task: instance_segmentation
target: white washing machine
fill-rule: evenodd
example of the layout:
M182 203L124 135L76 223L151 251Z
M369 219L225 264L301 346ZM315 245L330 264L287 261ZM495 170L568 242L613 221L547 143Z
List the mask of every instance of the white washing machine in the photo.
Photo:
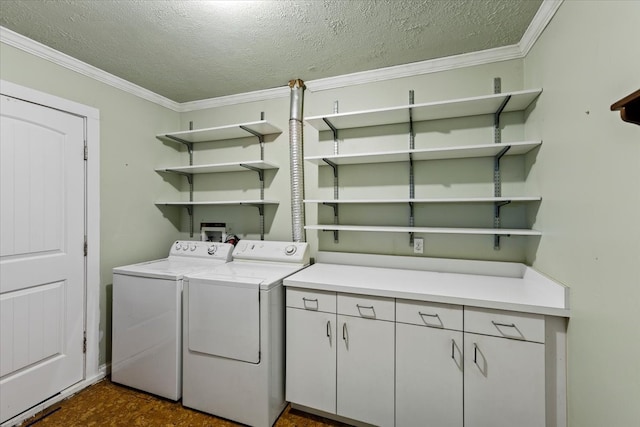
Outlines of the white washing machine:
M233 252L233 261L204 272L186 275L184 279L183 342L183 405L198 410L254 427L270 427L286 406L284 398L284 300L283 279L309 265L309 248L307 243L240 240Z
M112 353L111 380L115 382L173 400L180 400L182 387L182 296L183 278L185 274L204 270L230 261L233 248L232 244L192 241L176 241L171 247L168 258L115 268L113 270Z

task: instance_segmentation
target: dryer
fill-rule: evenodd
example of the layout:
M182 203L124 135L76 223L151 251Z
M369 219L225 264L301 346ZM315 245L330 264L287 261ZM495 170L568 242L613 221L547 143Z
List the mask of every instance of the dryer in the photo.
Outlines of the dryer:
M112 354L111 377L112 381L173 400L180 400L182 385L182 296L183 278L185 274L204 270L230 261L233 248L232 244L194 241L177 241L171 246L168 258L113 268L112 341Z
M309 243L301 243L241 240L234 249L232 262L202 272L186 275L184 279L183 342L183 405L195 409L251 426L271 427L287 404L284 398L284 302L283 279L309 265Z

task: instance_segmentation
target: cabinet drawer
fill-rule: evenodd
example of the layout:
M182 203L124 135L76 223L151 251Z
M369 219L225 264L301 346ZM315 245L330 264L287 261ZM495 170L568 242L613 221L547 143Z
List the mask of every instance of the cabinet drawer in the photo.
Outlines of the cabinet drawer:
M545 333L545 323L543 315L511 312L498 310L474 308L464 308L464 331L468 332L501 337L544 343Z
M447 304L435 303L407 300L396 300L396 322L446 329L457 330L463 331L463 313L462 306Z
M332 313L336 313L336 293L327 291L301 289L299 288L286 288L286 306L295 308Z
M346 294L338 294L337 301L338 314L380 320L395 321L395 302L393 298Z

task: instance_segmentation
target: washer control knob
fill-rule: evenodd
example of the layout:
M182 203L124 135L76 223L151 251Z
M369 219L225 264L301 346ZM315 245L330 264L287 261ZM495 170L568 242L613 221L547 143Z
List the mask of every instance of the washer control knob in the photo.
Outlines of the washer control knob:
M296 253L297 247L294 245L290 245L285 248L285 254L289 256L293 255Z
M207 252L209 255L213 255L215 254L217 250L217 246L216 245L212 245L208 247Z
M192 252L196 250L197 246L198 245L194 243L190 245L190 251Z
M175 247L176 250L178 250L182 249L182 246L180 242L176 242Z

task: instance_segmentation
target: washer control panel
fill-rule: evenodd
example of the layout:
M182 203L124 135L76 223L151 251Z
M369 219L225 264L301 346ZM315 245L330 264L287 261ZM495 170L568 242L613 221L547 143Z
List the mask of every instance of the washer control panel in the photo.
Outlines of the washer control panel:
M290 242L250 240L240 240L233 251L233 256L234 260L244 260L263 261L308 264L310 260L308 243L304 242Z
M175 241L172 245L170 250L169 257L174 257L205 258L231 261L231 259L234 246L227 243L195 241Z

